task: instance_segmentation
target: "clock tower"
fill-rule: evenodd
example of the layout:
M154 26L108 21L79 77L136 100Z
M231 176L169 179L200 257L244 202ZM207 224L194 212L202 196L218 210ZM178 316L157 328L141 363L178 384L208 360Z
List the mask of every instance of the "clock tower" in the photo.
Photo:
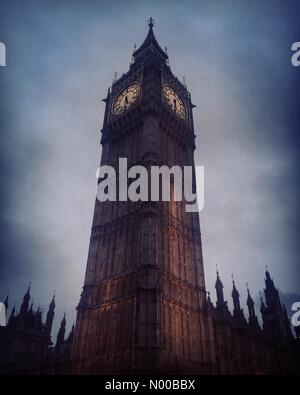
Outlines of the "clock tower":
M99 202L96 198L84 285L78 307L72 354L74 374L142 374L149 373L178 374L213 373L215 368L215 354L211 304L206 295L199 218L198 213L186 212L184 201L131 201L120 198L116 201ZM142 45L134 51L129 71L113 83L104 101L106 105L101 139L102 151L101 165L111 165L118 171L119 158L127 158L128 166L141 165L148 169L152 166L194 166L195 140L191 97L184 84L173 75L168 62L168 55L159 45L153 33L153 19L149 19L149 33Z

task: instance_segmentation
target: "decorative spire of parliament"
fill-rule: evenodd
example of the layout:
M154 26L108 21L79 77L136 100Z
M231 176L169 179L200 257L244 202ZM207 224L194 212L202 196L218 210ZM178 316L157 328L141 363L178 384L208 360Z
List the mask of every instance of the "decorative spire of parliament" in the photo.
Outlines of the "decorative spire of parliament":
M141 60L145 58L151 51L151 53L156 52L159 56L165 63L168 58L168 56L166 52L161 48L156 39L153 32L154 20L151 16L148 21L149 30L146 38L143 43L138 49L134 51L133 56L135 61Z

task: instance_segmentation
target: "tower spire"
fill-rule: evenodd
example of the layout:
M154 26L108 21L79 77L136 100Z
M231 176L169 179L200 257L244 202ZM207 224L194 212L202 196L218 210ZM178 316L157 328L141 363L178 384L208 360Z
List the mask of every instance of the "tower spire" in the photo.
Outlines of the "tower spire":
M246 283L247 293L247 304L249 315L249 324L253 327L254 327L258 328L259 326L258 320L256 315L254 306L255 304L252 298L249 290L248 283Z
M248 307L250 306L254 306L254 302L250 294L249 287L248 288L248 284L246 281L247 297L247 303ZM250 312L249 310L249 313L251 316Z
M66 327L66 315L65 312L62 320L61 323L57 336L57 340L56 345L60 345L63 344L64 340L65 333Z
M225 303L224 298L223 287L224 289L222 281L220 279L219 274L218 267L216 264L216 274L217 276L215 285L217 297L217 307L220 307L224 305Z
M272 279L267 265L266 264L266 269L265 276L266 274L265 283L265 293L266 305L271 308L281 310L281 304L278 290L275 286L273 279Z
M52 334L51 333L53 322L55 306L55 294L54 292L52 299L52 300L49 305L49 308L47 314L45 326L45 330L48 335Z
M165 63L168 58L168 56L166 52L161 48L156 39L154 35L153 28L154 24L154 20L151 16L148 21L149 30L146 38L143 43L139 48L135 50L133 54L134 62L141 60L141 61L153 54L157 55L159 60Z
M23 299L23 301L20 309L20 313L23 313L28 311L29 304L30 298L30 286L29 284L27 291L24 296Z
M232 273L232 281L233 285L232 296L234 307L234 312L235 314L240 312L241 311L240 304L240 299L239 301L240 296L238 291L235 285L235 283L234 278Z

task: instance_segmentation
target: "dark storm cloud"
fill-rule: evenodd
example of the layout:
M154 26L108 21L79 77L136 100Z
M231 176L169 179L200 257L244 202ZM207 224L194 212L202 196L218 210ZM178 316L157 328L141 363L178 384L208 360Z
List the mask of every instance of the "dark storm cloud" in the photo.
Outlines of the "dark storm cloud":
M1 194L0 198L1 238L0 242L1 262L0 298L10 289L12 303L19 299L30 281L35 304L41 303L45 308L56 288L58 320L66 309L72 320L83 280L95 192L95 172L100 155L99 136L103 115L103 98L116 70L120 74L128 69L133 44L141 44L147 32L145 21L151 14L156 20L155 33L162 47L168 45L172 70L180 78L185 74L196 108L194 112L197 141L196 160L205 167L205 207L201 215L206 277L208 288L213 290L216 262L220 269L227 296L231 291L231 273L234 272L244 301L246 280L255 294L263 287L264 268L266 264L283 292L299 294L299 194L299 86L300 70L292 67L290 62L292 42L300 40L298 25L299 5L297 1L284 2L274 1L122 1L114 2L100 1L0 1L0 40L7 45L7 68L0 68L0 111L1 131L0 160Z

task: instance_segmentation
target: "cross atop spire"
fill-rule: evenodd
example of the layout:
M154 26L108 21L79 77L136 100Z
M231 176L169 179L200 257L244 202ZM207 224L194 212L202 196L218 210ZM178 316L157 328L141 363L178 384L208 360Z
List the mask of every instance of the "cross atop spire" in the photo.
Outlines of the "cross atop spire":
M153 28L154 24L154 20L151 16L148 21L148 26L151 28Z

